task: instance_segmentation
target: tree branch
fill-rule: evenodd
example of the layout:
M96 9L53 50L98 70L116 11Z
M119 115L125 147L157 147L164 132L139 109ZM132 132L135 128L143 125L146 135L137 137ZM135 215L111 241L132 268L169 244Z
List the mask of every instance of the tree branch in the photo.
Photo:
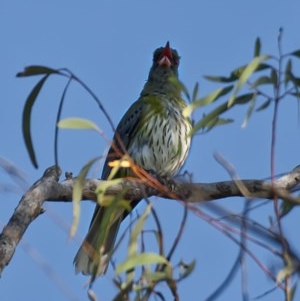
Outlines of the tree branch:
M253 198L273 199L275 196L300 205L300 199L292 196L289 192L298 185L300 181L300 166L298 166L290 172L274 181L273 185L270 181L252 180L227 181L212 183L186 183L173 181L169 183L165 183L164 190L151 187L137 179L125 180L115 185L110 186L106 189L105 194L111 196L120 194L125 192L124 196L126 199L135 200L155 195L171 199L180 199L192 203L215 200L217 199L238 196ZM58 183L61 172L60 167L52 166L45 171L41 179L34 183L32 187L24 194L8 223L4 228L0 236L0 275L5 267L10 261L18 244L30 223L42 213L44 212L42 206L45 201L60 201L71 202L73 189L76 178L70 178L68 175L66 180ZM88 200L97 201L96 188L105 181L94 179L87 179L83 188L82 195L82 200Z

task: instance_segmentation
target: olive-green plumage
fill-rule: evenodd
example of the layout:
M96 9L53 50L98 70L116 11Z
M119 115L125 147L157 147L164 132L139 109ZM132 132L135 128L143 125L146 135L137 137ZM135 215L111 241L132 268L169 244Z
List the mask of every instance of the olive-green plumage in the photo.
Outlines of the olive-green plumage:
M180 87L176 81L178 74L179 57L176 50L171 49L168 42L165 47L158 48L153 54L153 64L149 73L148 79L137 101L132 104L119 123L103 169L102 179L107 179L110 174L111 168L108 163L121 157L125 149L136 165L151 173L160 177L171 177L181 168L185 161L190 147L190 137L191 121L183 116L182 112L187 104L182 100ZM107 208L96 205L93 217L88 233L74 260L76 271L85 274L95 276L101 275L106 271L121 221L127 216L128 212L122 210L116 214L114 220L107 229L107 238L104 243L99 245L99 230ZM134 172L122 168L115 177L124 177ZM131 207L135 206L139 201L131 201Z

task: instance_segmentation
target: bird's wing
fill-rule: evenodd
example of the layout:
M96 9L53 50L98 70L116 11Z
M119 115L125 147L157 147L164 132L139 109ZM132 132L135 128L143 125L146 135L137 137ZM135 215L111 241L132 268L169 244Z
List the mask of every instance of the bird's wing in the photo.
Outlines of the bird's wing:
M139 123L143 117L143 112L145 111L147 104L141 99L134 102L123 116L118 125L113 140L112 145L109 150L103 169L101 179L107 179L111 171L111 167L107 164L111 161L115 160L120 159L127 149L129 145L131 140L135 133L138 128ZM120 174L116 176L121 176Z

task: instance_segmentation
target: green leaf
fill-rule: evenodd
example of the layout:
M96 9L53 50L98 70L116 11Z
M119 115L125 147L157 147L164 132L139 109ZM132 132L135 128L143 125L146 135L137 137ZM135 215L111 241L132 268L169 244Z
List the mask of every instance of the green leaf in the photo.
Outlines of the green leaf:
M230 76L234 77L235 75L236 79L240 78L241 75L248 66L250 64L246 65L245 65L235 69L236 70L232 71L232 75ZM272 68L272 66L268 65L270 64L260 63L256 69L255 68L254 72L263 71L263 70ZM267 59L269 58L268 56Z
M146 209L144 213L142 215L138 220L134 228L131 233L130 238L128 250L128 256L130 257L134 256L137 252L138 248L138 242L137 244L138 237L143 229L144 224L147 218L151 211L152 206L153 205L149 204Z
M168 272L167 274L166 270L162 270L164 271L156 271L152 273L148 271L146 271L143 275L143 276L147 281L147 283L157 283L163 280L169 279L168 278ZM144 286L142 286L138 289L144 289Z
M295 300L294 298L297 288L297 282L296 282L289 291L288 294L288 300L292 300L291 301Z
M276 279L276 282L279 283L285 280L291 276L295 271L296 267L290 262L288 262L288 264L278 272Z
M261 47L261 42L259 37L257 37L255 43L254 53L254 57L258 57L260 55Z
M192 102L195 102L197 98L199 89L199 85L198 81L195 85L194 89L193 90L192 98Z
M191 132L190 131L190 135L192 135L201 129L208 127L208 130L215 126L232 122L232 119L223 119L219 118L220 115L227 111L231 108L236 104L245 104L249 102L254 96L254 93L248 93L235 98L234 103L231 107L228 107L228 106L227 102L222 104L206 115L197 123L194 126Z
M251 100L246 115L242 124L242 128L245 128L247 126L248 122L248 121L250 118L253 112L255 105L255 95Z
M186 117L190 116L192 112L193 111L197 108L202 106L207 105L213 102L214 102L222 96L226 95L227 94L232 90L233 86L234 85L231 85L224 88L217 89L217 90L204 97L197 100L186 107L183 111L183 115Z
M145 253L135 254L132 256L127 257L127 259L118 265L116 269L116 272L118 275L134 268L137 266L145 265L158 264L164 264L170 268L170 264L166 258L158 254L148 252L150 253Z
M102 132L98 126L94 123L89 120L81 118L65 118L67 119L60 120L57 125L59 128L70 129L90 130L95 130L98 132L102 133Z
M232 74L228 77L220 76L204 76L204 78L210 81L215 82L228 83L236 81L238 78L235 74L231 73Z
M180 265L181 273L179 278L178 281L180 281L189 276L193 271L196 265L196 261L194 259L192 262L188 264L183 262L180 263Z
M25 69L17 74L16 76L19 77L23 77L39 75L49 75L54 73L58 73L58 71L54 69L44 66L40 66L36 65L35 67L34 65L32 66L25 67Z
M291 55L295 56L299 58L300 58L300 50L297 50L293 52L292 51Z
M295 87L296 88L300 87L300 78L299 77L295 77L291 72L291 80L293 83Z
M31 135L31 116L32 108L38 96L40 91L43 86L49 75L46 75L40 80L32 90L26 100L25 105L23 111L22 123L22 127L23 135L26 147L27 150L32 163L35 168L38 168L38 166L33 146Z
M267 99L263 104L256 109L257 113L259 111L261 111L267 108L270 104L272 100L271 99Z
M247 103L254 97L254 93L247 93L249 94L244 94L237 97L233 99L233 102L232 107L235 104L245 104Z
M293 93L289 93L292 95L296 97L296 98L300 98L300 92L291 92Z
M123 269L128 270L126 267L129 265L133 265L132 268L136 266L137 265L142 265L144 264L143 260L147 259L143 257L138 256L143 254L137 254L138 250L138 238L142 231L146 220L151 211L152 206L153 205L149 204L144 212L137 222L131 233L129 242L128 251L128 256L124 263L121 263L120 266L121 271ZM134 274L135 272L133 268L131 271L127 273L127 278L126 276L127 283L130 283L134 278Z
M247 81L252 74L257 70L261 63L269 58L269 56L263 55L262 56L256 57L241 71L238 82L237 82L233 93L228 102L228 107L232 106L235 100L236 96L242 87Z
M289 213L291 212L291 211L296 205L293 203L286 201L283 200L281 203L280 210L280 218L284 217L285 216Z
M272 67L270 77L272 81L272 83L276 88L278 84L278 78L277 71L273 68Z
M220 115L226 111L228 110L227 102L226 102L216 108L211 112L203 117L199 122L195 124L190 134L191 135L192 135L197 132L197 131L206 127L207 125L208 124L214 120Z
M263 77L259 77L252 85L253 88L255 88L261 85L267 84L271 84L273 83L271 78L267 76L261 76Z
M70 231L70 237L73 237L75 234L78 226L80 214L80 202L82 199L82 191L85 184L85 180L90 169L93 164L98 160L99 160L99 156L95 158L91 159L81 170L74 184L72 195L73 205L73 219Z
M216 101L217 100L221 97L227 94L233 89L233 85L231 85L226 87L218 89L215 91L211 93L203 98L200 99L195 102L197 106L203 106L211 103Z
M284 77L284 81L285 87L286 87L288 83L291 79L292 69L292 62L290 58L287 62L285 69Z
M107 200L105 200L105 195L107 190L110 186L117 185L122 182L122 178L118 178L110 180L111 177L109 175L109 180L107 180L101 183L101 185L97 186L95 192L97 196L97 201L99 205L104 206L110 206L112 202L107 202ZM126 202L126 205L123 207L126 207L126 210L130 211L131 209L129 202ZM111 198L110 199L111 201Z
M214 127L223 125L231 123L235 120L231 119L226 119L218 117L213 120L212 120L206 124L206 130L207 132L214 128Z
M183 93L187 98L190 102L190 96L188 90L184 84L180 81L179 81L177 77L173 76L172 76L170 77L169 78L169 82L170 82L176 86L176 88L183 92Z

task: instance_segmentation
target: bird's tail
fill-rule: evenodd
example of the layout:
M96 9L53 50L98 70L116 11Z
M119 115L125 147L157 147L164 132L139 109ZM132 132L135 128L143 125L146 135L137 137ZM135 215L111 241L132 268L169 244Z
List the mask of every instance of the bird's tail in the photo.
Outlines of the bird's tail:
M110 223L106 223L106 229L103 229L104 224L106 217L105 215L108 207L97 206L95 210L92 222L88 232L85 238L74 259L76 273L80 272L86 275L90 275L94 277L99 276L105 273L108 267L109 261L111 257L114 245L116 238L122 219L122 214L118 214L118 217Z

